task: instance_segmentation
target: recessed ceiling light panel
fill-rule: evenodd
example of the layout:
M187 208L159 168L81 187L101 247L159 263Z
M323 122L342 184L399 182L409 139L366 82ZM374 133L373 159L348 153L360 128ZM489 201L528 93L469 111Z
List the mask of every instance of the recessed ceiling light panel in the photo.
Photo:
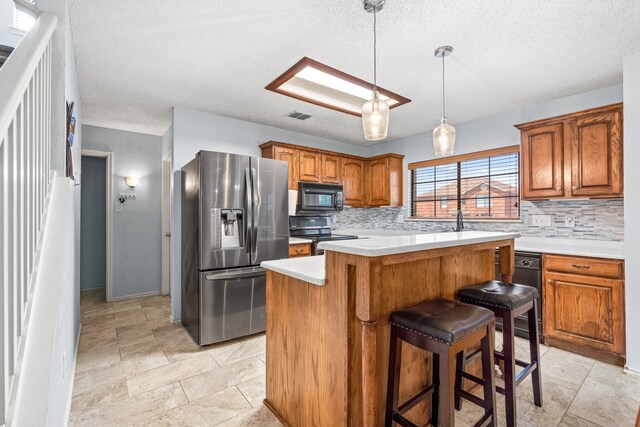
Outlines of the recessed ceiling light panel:
M267 86L266 89L272 91L321 106L357 116L362 116L362 106L371 96L373 84L308 58L304 57L297 63ZM385 89L378 87L380 98L386 101L391 109L407 103L411 100Z

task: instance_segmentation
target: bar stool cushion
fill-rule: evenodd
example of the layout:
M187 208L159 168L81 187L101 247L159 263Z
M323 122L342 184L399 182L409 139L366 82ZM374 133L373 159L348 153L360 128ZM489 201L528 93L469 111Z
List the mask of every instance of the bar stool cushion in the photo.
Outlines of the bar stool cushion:
M491 280L471 287L462 289L458 291L458 298L464 302L477 305L513 310L537 298L538 298L538 290L533 287L525 285L510 283L495 280Z
M440 298L430 300L415 306L393 312L390 316L389 322L394 325L445 343L451 344L463 338L489 323L494 317L494 312L481 307Z

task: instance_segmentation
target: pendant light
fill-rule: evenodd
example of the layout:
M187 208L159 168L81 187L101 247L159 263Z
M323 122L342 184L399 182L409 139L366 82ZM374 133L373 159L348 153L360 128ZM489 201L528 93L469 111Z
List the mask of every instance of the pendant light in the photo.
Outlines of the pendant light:
M447 123L447 119L445 115L445 57L451 54L453 48L450 46L441 46L434 51L435 56L442 58L442 107L443 111L440 125L433 130L433 142L435 154L437 156L445 156L453 154L455 143L455 128Z
M385 2L384 0L364 0L363 3L365 11L373 13L374 17L374 77L374 85L372 93L372 99L364 104L362 108L362 121L365 138L367 140L375 141L385 139L387 135L389 116L389 106L385 101L380 99L377 89L377 60L376 51L377 47L376 32L376 15L377 11L381 10Z

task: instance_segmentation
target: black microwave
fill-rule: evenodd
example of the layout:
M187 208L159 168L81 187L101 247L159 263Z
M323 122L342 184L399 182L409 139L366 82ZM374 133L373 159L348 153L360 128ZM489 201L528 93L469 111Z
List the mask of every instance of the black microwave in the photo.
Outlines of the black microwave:
M299 182L299 197L298 212L324 212L341 211L343 208L343 185L327 184L304 182Z

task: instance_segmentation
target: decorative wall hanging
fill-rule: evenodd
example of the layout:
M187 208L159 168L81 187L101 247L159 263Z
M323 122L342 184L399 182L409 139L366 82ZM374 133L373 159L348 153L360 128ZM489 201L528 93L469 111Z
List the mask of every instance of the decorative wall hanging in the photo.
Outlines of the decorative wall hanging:
M66 105L66 173L66 177L70 177L71 179L75 180L73 168L73 161L71 148L74 142L74 138L76 122L76 115L74 111L74 102L68 102L67 100Z

